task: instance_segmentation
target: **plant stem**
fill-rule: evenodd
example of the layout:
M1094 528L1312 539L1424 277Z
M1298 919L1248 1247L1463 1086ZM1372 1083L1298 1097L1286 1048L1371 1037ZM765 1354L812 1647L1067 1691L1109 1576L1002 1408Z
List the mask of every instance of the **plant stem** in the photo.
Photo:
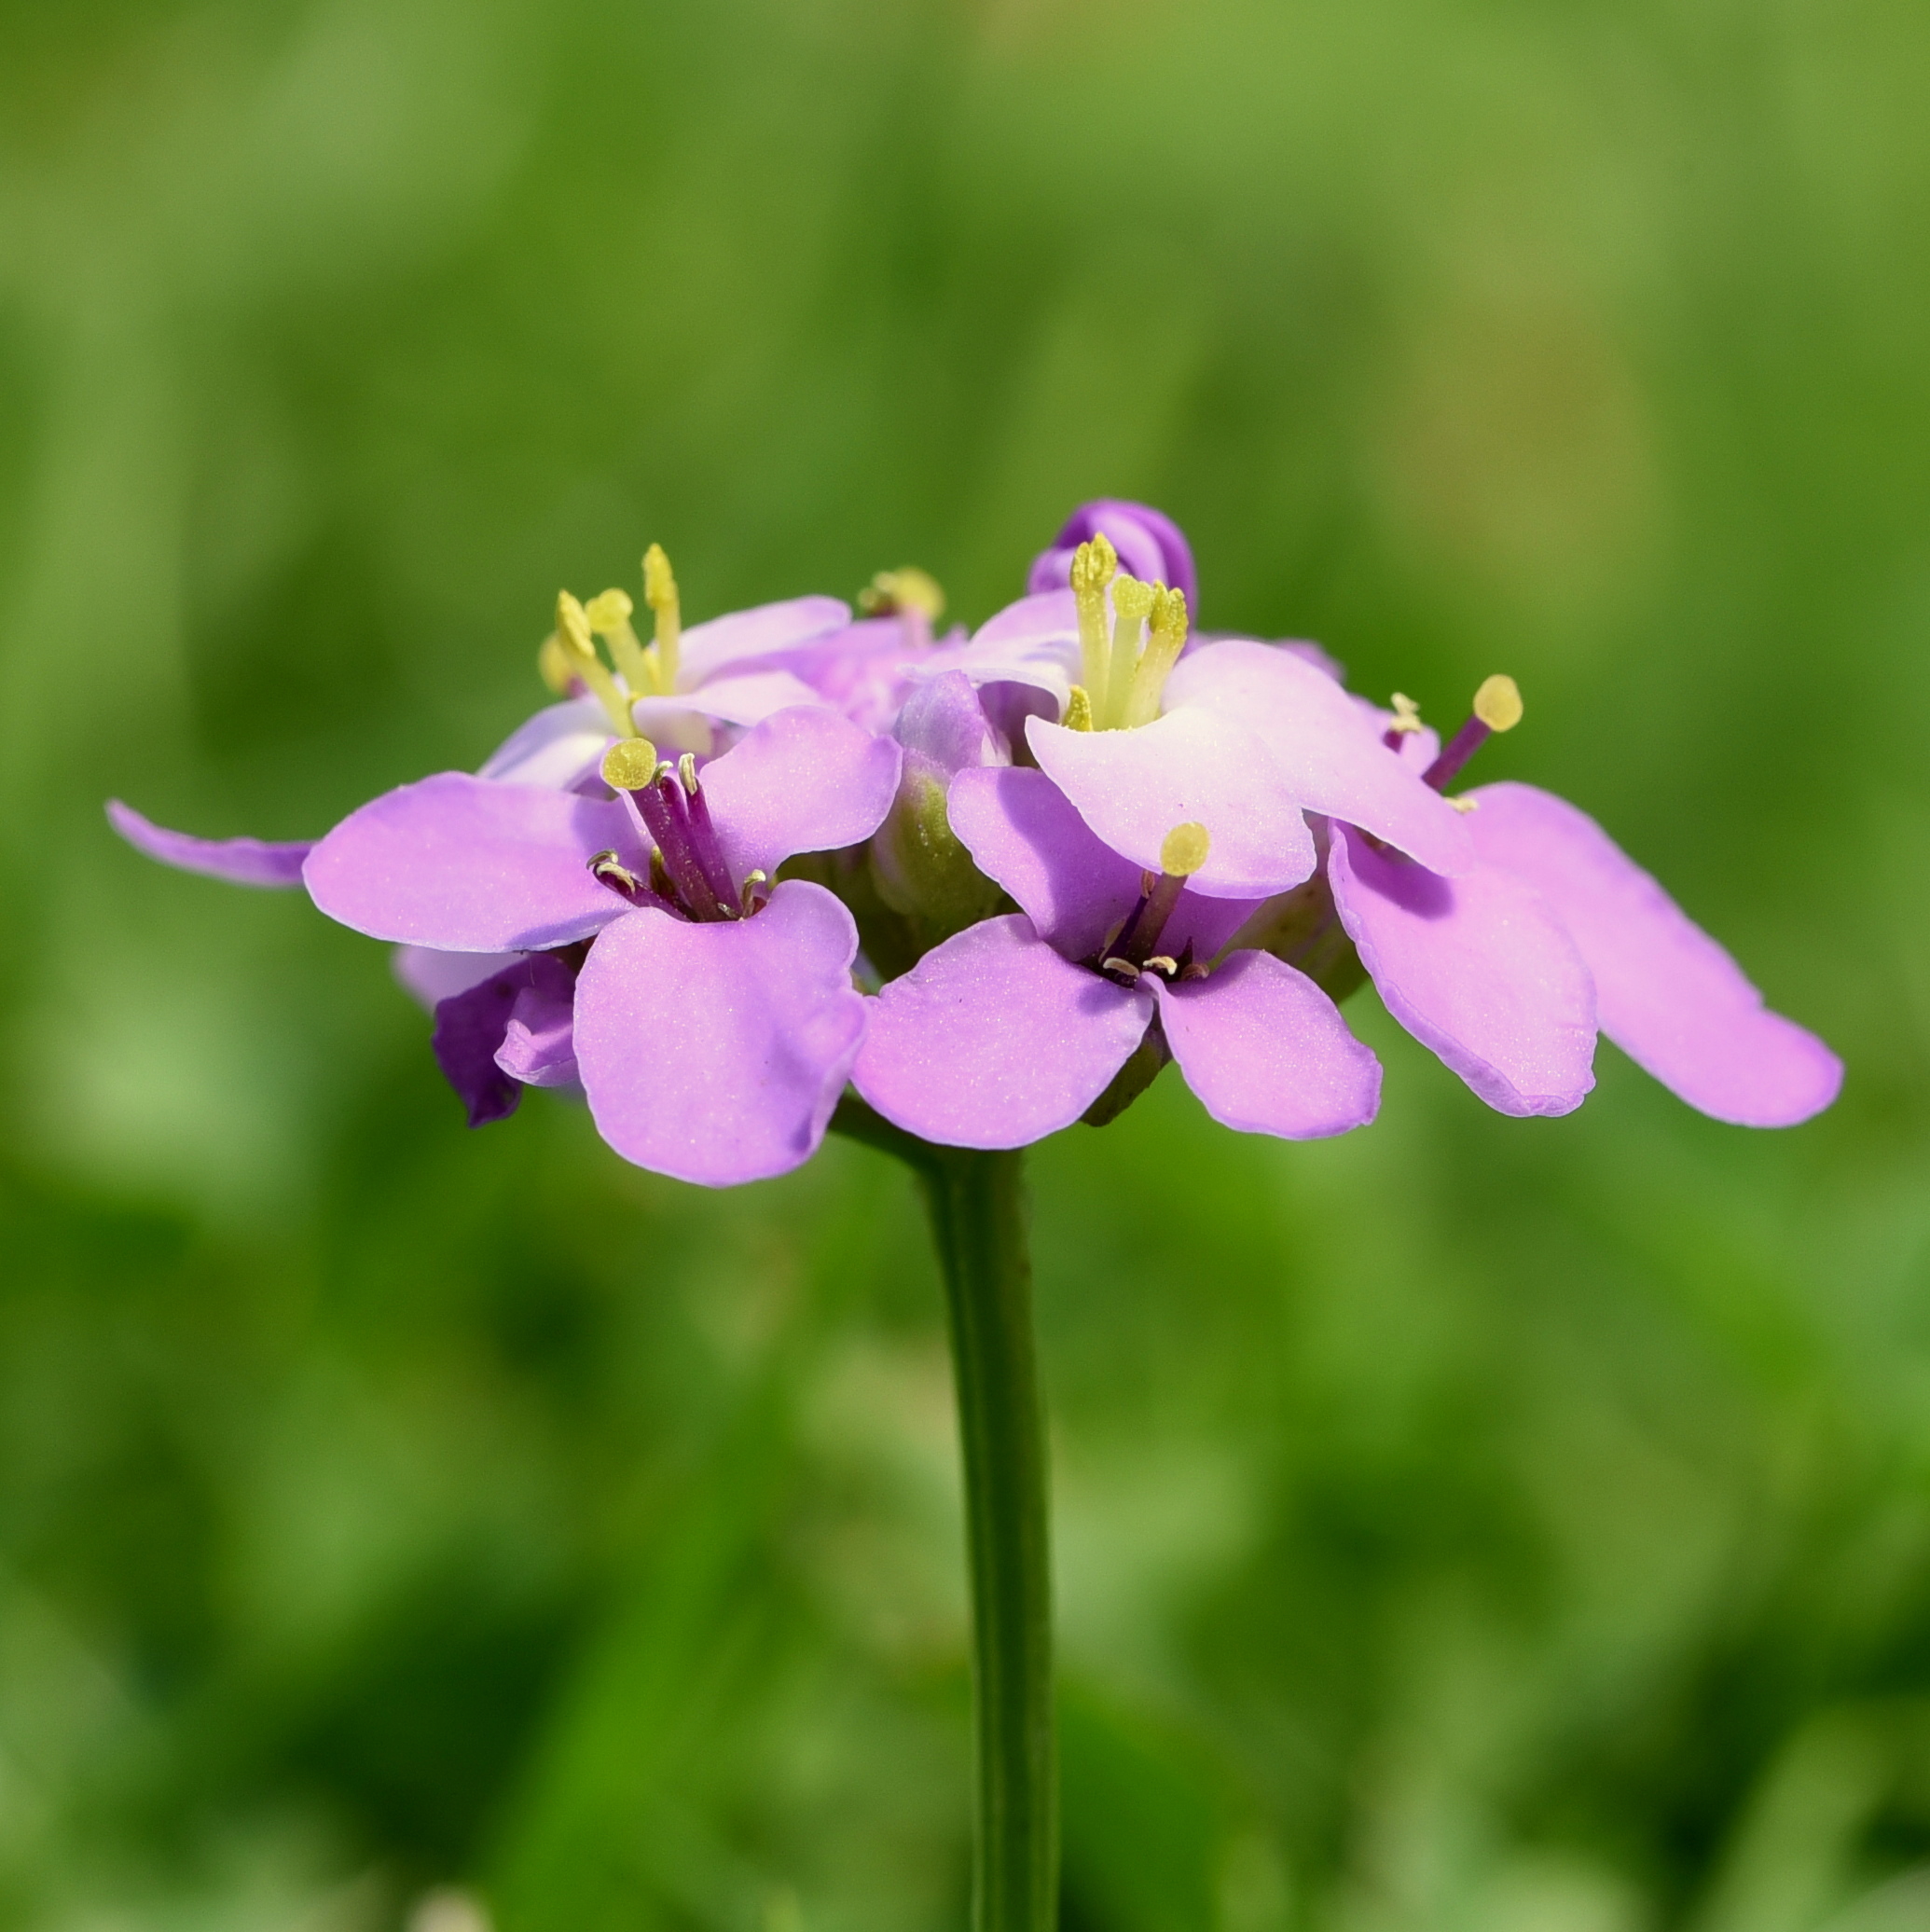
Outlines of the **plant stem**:
M909 1137L848 1100L834 1123L838 1129L897 1154L912 1166L923 1189L947 1293L963 1465L972 1614L976 1760L973 1932L1051 1932L1056 1922L1058 1842L1045 1424L1037 1369L1021 1152L940 1148Z

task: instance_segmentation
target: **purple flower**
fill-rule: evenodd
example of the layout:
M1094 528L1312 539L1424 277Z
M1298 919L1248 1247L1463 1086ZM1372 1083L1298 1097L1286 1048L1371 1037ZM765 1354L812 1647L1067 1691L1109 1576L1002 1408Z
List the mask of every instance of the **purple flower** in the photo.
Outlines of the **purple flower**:
M1036 558L1028 574L1027 591L1036 594L1069 588L1074 559L1079 547L1103 533L1116 552L1120 564L1136 578L1180 590L1190 609L1198 609L1197 580L1190 545L1177 524L1157 509L1125 500L1100 499L1081 505L1065 523L1053 546Z
M1022 913L986 920L941 945L878 995L852 1077L862 1096L890 1121L932 1142L983 1148L1021 1146L1068 1125L1089 1111L1138 1055L1144 1082L1169 1054L1210 1112L1228 1126L1299 1138L1342 1133L1373 1117L1381 1076L1373 1056L1352 1038L1332 1001L1303 974L1265 953L1246 948L1217 959L1255 904L1189 890L1208 856L1209 838L1197 822L1168 827L1163 867L1154 877L1103 843L1042 772L983 766L961 771L950 787L950 821L981 867L1013 897Z
M404 977L432 986L451 954L471 954L490 970L438 1001L436 1055L476 1120L499 1117L511 1104L499 1074L523 1083L581 1084L602 1138L632 1162L686 1180L720 1186L788 1170L814 1152L844 1083L864 1026L864 1003L849 981L858 938L849 912L826 890L806 881L769 882L787 857L862 843L882 821L897 787L900 749L823 709L796 708L767 718L699 772L691 754L673 766L638 738L619 741L603 761L617 791L606 798L449 771L395 790L359 808L308 851L300 877L323 912L366 934L428 952L405 954ZM260 856L149 829L136 842L172 862L235 877L265 864Z
M981 685L1025 684L1045 693L1061 723L1035 715L1023 727L1029 751L1104 844L1139 866L1156 869L1164 835L1176 822L1203 822L1211 835L1210 858L1191 889L1206 895L1260 898L1289 890L1313 874L1317 858L1305 813L1341 817L1450 877L1471 870L1475 854L1461 817L1384 742L1376 719L1324 670L1297 651L1243 639L1219 639L1181 656L1185 608L1141 585L1111 576L1100 555L1097 583L1025 599L992 618L962 651L940 656Z
M1344 822L1326 827L1324 874L1271 909L1277 952L1312 969L1337 919L1392 1014L1496 1110L1517 1116L1563 1114L1576 1108L1593 1085L1592 1055L1598 1028L1689 1104L1724 1122L1765 1127L1798 1124L1829 1105L1840 1086L1841 1063L1816 1036L1772 1012L1730 957L1579 809L1534 786L1504 781L1461 798L1478 863L1452 880L1427 870ZM1443 752L1403 698L1394 718L1381 714L1407 764L1444 786L1493 729L1510 729L1521 711L1511 680L1496 678L1477 695L1475 713Z

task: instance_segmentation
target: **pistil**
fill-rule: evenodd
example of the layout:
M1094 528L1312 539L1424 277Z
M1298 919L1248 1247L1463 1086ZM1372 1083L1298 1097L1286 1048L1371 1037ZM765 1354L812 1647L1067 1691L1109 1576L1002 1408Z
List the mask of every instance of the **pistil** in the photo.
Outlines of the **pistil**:
M601 766L603 779L631 806L639 829L653 844L652 886L696 922L719 922L746 917L740 895L731 880L691 755L686 753L682 767L658 760L650 742L638 738L611 747Z
M1425 783L1441 792L1493 733L1510 731L1523 717L1523 708L1516 683L1504 673L1487 677L1475 695L1472 714L1422 776Z

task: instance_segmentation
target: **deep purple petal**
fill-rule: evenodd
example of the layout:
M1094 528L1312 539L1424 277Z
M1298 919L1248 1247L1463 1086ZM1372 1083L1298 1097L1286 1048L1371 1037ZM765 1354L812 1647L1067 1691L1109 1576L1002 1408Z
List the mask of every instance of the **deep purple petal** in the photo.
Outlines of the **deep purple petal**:
M950 787L946 806L951 825L981 870L1003 888L1029 917L1038 934L1074 960L1092 953L1132 909L1138 893L1141 867L1107 848L1043 771L1011 767L989 767L960 772Z
M1461 816L1381 740L1372 722L1340 685L1295 654L1248 640L1222 640L1188 656L1174 669L1165 692L1167 714L1198 710L1246 725L1266 744L1290 794L1306 808L1363 827L1442 876L1455 876L1473 868L1473 848Z
M523 956L509 952L491 953L443 952L422 946L400 945L392 956L392 969L402 987L425 1009L432 1012L441 1001L479 984Z
M1375 850L1358 832L1337 826L1327 866L1340 918L1390 1013L1496 1111L1518 1116L1564 1114L1578 1107L1593 1083L1592 1062L1596 1026L1593 985L1578 951L1538 896L1504 873L1486 866L1451 881L1399 857Z
M1131 501L1106 499L1083 504L1063 526L1053 546L1035 559L1028 576L1027 590L1036 593L1066 588L1077 546L1103 531L1117 552L1122 568L1143 581L1163 583L1184 591L1190 608L1197 609L1197 580L1190 545L1176 523L1159 510Z
M1027 1144L1076 1121L1101 1094L1141 1040L1153 1009L1149 993L1121 987L1061 958L1023 915L990 918L943 943L872 1001L872 1020L851 1077L860 1093L877 1111L913 1134L942 1145L1008 1149Z
M1167 984L1154 977L1166 1041L1189 1084L1216 1120L1234 1129L1301 1140L1344 1133L1372 1120L1378 1107L1382 1069L1372 1052L1353 1037L1334 1002L1302 973L1268 954L1242 950L1206 979Z
M498 1067L523 1083L553 1088L575 1085L579 1082L572 1038L574 975L550 956L536 955L533 961L549 972L536 972L518 991L495 1057Z
M1535 888L1566 927L1595 979L1602 1029L1637 1063L1690 1105L1717 1119L1752 1126L1785 1126L1807 1119L1833 1102L1840 1085L1842 1063L1816 1036L1763 1006L1761 996L1722 947L1684 915L1657 882L1630 860L1589 816L1561 798L1523 783L1506 782L1478 789L1469 825L1482 860Z
M1158 871L1163 842L1175 826L1187 822L1204 823L1211 838L1208 857L1188 889L1213 897L1261 898L1294 886L1312 875L1317 858L1299 804L1255 735L1230 718L1195 709L1168 715L1130 730L1081 732L1032 719L1026 731L1034 756L1103 842L1136 865Z
M752 728L733 749L704 767L702 780L727 866L739 882L753 869L774 876L782 861L797 853L835 849L857 844L875 831L891 807L900 772L901 750L893 740L875 737L826 708L797 709L782 711Z
M831 893L808 882L790 881L750 920L713 924L684 923L655 909L637 912L606 930L593 946L577 985L574 1042L579 1070L599 1133L620 1155L640 1166L701 1185L726 1186L788 1171L808 1158L822 1138L864 1030L866 1003L849 982L858 936L849 914Z
M503 784L459 773L446 773L395 790L364 806L330 832L310 853L302 876L317 905L333 918L374 937L452 951L526 951L552 947L588 936L627 909L626 902L589 875L587 859L608 848L637 856L637 844L622 805L531 786Z
M104 807L111 825L125 840L148 856L174 867L238 884L265 888L287 888L301 885L304 863L315 842L267 842L248 837L211 841L159 826L118 800L109 800Z
M520 1097L520 1083L562 1084L573 1077L573 1067L553 1079L541 1078L541 1070L553 1070L560 1059L566 1062L573 975L559 960L539 954L517 959L473 987L437 1002L432 1046L439 1067L464 1104L472 1128L514 1113ZM506 1035L520 1027L525 1036L539 1033L545 1042L543 1069L536 1073L519 1070L515 1051L506 1062L503 1056Z
M689 691L716 676L724 666L741 660L767 657L848 625L852 613L841 600L821 596L806 596L729 614L690 628L680 640L678 690Z

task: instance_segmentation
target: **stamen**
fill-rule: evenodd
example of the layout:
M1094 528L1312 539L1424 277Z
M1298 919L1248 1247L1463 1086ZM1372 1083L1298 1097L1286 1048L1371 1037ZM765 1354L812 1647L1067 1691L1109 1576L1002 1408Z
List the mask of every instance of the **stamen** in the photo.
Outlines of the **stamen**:
M1518 687L1510 677L1499 674L1486 678L1475 695L1473 713L1423 775L1424 782L1441 792L1493 733L1511 730L1521 720L1523 709Z
M946 600L942 587L928 573L914 566L905 566L894 571L878 572L858 597L859 609L866 615L888 615L906 611L918 612L934 624L944 614Z
M1084 685L1074 684L1070 689L1068 705L1063 722L1066 728L1076 731L1090 732L1095 728L1091 700Z
M749 918L766 903L768 894L760 895L756 889L769 884L768 875L761 869L754 869L747 876L742 886L739 900L741 917Z
M595 854L587 862L590 873L600 881L623 892L626 896L636 897L645 890L642 881L620 862L619 855L613 848Z
M694 754L686 752L678 762L677 780L686 812L693 852L719 905L729 910L739 904L739 891L734 887L709 809L708 799L700 785Z
M537 663L539 674L547 687L562 698L572 696L578 683L571 659L557 632L553 631L546 636L539 649Z
M1070 572L1070 586L1075 595L1082 656L1082 681L1096 722L1107 713L1108 631L1106 591L1117 571L1117 553L1103 533L1096 533L1093 539L1077 546Z
M620 691L613 676L597 653L587 616L581 602L566 590L558 593L556 637L572 673L599 698L618 738L626 740L638 735L627 697Z
M652 544L642 561L645 600L655 617L655 669L658 690L667 694L676 689L681 639L681 608L678 588L668 559L660 545Z
M1184 590L1156 586L1151 618L1151 633L1134 672L1130 690L1122 708L1120 725L1128 729L1151 722L1158 713L1165 682L1187 639L1189 619Z
M1418 707L1413 700L1401 692L1391 694L1391 704L1396 716L1384 734L1383 742L1390 750L1399 750L1403 737L1424 729Z
M1177 959L1168 955L1156 955L1148 959L1145 963L1146 970L1156 971L1170 981L1178 974L1180 969Z
M715 853L716 840L705 816L706 841L696 834L686 794L674 766L657 760L655 747L646 739L634 738L613 745L605 754L600 769L606 782L627 798L655 849L653 860L653 887L659 862L668 879L662 895L677 902L696 918L714 920L732 917L737 895L727 888L721 903L704 862L704 846Z
M1107 698L1102 728L1117 728L1124 724L1124 712L1132 696L1135 675L1139 662L1142 623L1153 613L1156 587L1122 572L1115 576L1112 586L1113 627L1106 687Z
M650 695L655 692L655 670L630 622L634 607L629 596L619 588L610 588L590 600L585 610L591 629L608 642L614 664L625 678L633 695Z
M1131 960L1112 955L1101 960L1100 972L1128 986L1136 984L1139 976L1140 968Z

